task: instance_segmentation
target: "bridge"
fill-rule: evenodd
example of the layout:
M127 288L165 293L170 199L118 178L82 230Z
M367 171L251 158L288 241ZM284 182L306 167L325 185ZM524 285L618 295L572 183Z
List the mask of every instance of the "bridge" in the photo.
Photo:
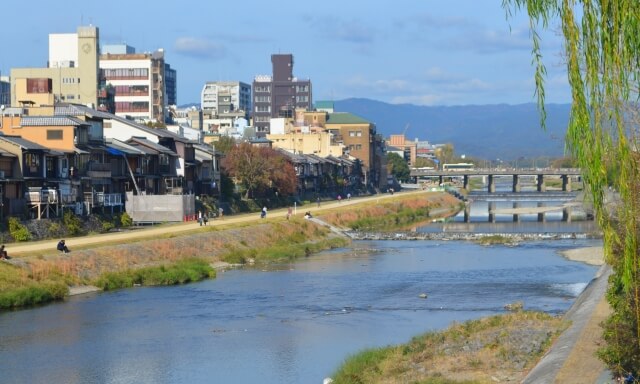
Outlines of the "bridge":
M445 178L450 177L463 178L463 188L468 189L468 185L470 177L479 176L488 178L487 183L489 193L493 193L496 191L495 186L497 177L512 177L513 192L520 192L520 178L527 176L536 177L537 192L544 192L546 189L544 181L545 177L559 177L562 181L562 191L570 192L572 178L576 178L580 179L581 174L580 169L574 168L515 168L511 169L501 168L475 168L466 170L437 170L411 169L410 176L416 183L419 178L438 178L438 183L442 184Z

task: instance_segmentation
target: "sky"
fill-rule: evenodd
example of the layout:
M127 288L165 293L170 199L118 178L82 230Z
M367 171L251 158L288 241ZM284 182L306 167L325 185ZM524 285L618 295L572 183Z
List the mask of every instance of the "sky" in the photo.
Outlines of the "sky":
M294 54L293 76L313 81L313 100L340 100L354 97L372 99L394 104L406 103L431 106L447 105L516 104L535 102L531 42L526 15L522 11L507 20L501 0L329 0L306 2L286 0L207 1L77 0L48 1L32 0L3 2L0 6L3 33L0 42L0 74L9 75L11 68L47 66L49 33L75 33L79 25L93 25L99 28L100 44L127 43L141 53L165 49L165 59L178 73L178 104L199 103L201 90L207 81L240 81L251 84L255 75L271 75L271 54ZM542 33L542 47L547 68L546 99L548 103L570 103L570 92L561 58L561 38L552 24L552 31Z

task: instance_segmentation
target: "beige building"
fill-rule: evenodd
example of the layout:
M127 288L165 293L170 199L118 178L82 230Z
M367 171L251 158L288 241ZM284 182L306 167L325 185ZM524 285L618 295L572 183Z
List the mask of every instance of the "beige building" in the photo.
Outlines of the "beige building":
M65 102L98 105L98 68L99 34L98 28L94 26L78 27L77 34L49 34L49 53L48 68L12 68L11 73L11 106L28 106L51 105L55 102Z
M325 157L331 155L337 157L343 156L344 146L338 143L335 143L333 139L334 135L325 131L311 132L305 133L296 131L283 134L266 134L268 140L272 141L272 147L285 149L291 152L301 154L314 154L321 157Z
M403 134L396 134L394 135L390 135L389 141L387 142L390 146L398 148L403 150L404 154L404 158L408 160L410 166L413 166L415 163L417 155L417 142L413 141L406 140L405 135Z

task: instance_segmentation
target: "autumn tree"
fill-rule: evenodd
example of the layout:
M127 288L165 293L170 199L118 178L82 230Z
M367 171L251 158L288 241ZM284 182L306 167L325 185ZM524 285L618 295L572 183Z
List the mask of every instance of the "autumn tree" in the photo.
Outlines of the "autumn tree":
M236 146L236 141L233 137L224 135L223 135L219 137L219 140L213 143L214 148L218 151L224 155L226 155L232 148Z
M222 165L231 177L233 178L244 187L245 193L244 198L248 198L256 193L263 194L268 190L273 189L283 196L294 194L296 190L297 178L293 167L282 154L271 148L267 147L257 147L247 143L243 143L232 148L223 160Z
M604 236L605 257L613 272L606 295L613 312L604 325L605 346L599 351L599 355L615 375L640 371L640 198L640 184L638 144L636 135L638 124L628 120L630 110L637 110L638 91L640 87L640 0L502 0L508 13L521 9L527 12L531 21L536 88L541 115L544 121L544 92L545 68L541 51L539 29L548 27L551 22L559 21L564 41L564 56L573 98L567 135L567 143L580 168L594 206L597 220ZM616 192L617 208L610 204L609 186Z

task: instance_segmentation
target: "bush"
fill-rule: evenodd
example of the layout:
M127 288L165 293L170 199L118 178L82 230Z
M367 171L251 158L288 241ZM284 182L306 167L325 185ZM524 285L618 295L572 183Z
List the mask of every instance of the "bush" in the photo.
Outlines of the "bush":
M31 234L27 228L27 227L23 225L17 217L9 217L9 231L11 235L15 241L27 241L31 240Z
M68 210L64 212L63 217L63 224L66 229L68 234L74 236L72 235L77 235L81 234L82 230L82 225L81 221L73 212Z
M0 308L7 309L34 305L62 299L68 294L68 287L63 283L44 283L42 284L36 284L11 290L4 291L0 293Z
M121 226L125 228L133 225L133 221L131 217L125 212L124 211L120 217L120 220Z

